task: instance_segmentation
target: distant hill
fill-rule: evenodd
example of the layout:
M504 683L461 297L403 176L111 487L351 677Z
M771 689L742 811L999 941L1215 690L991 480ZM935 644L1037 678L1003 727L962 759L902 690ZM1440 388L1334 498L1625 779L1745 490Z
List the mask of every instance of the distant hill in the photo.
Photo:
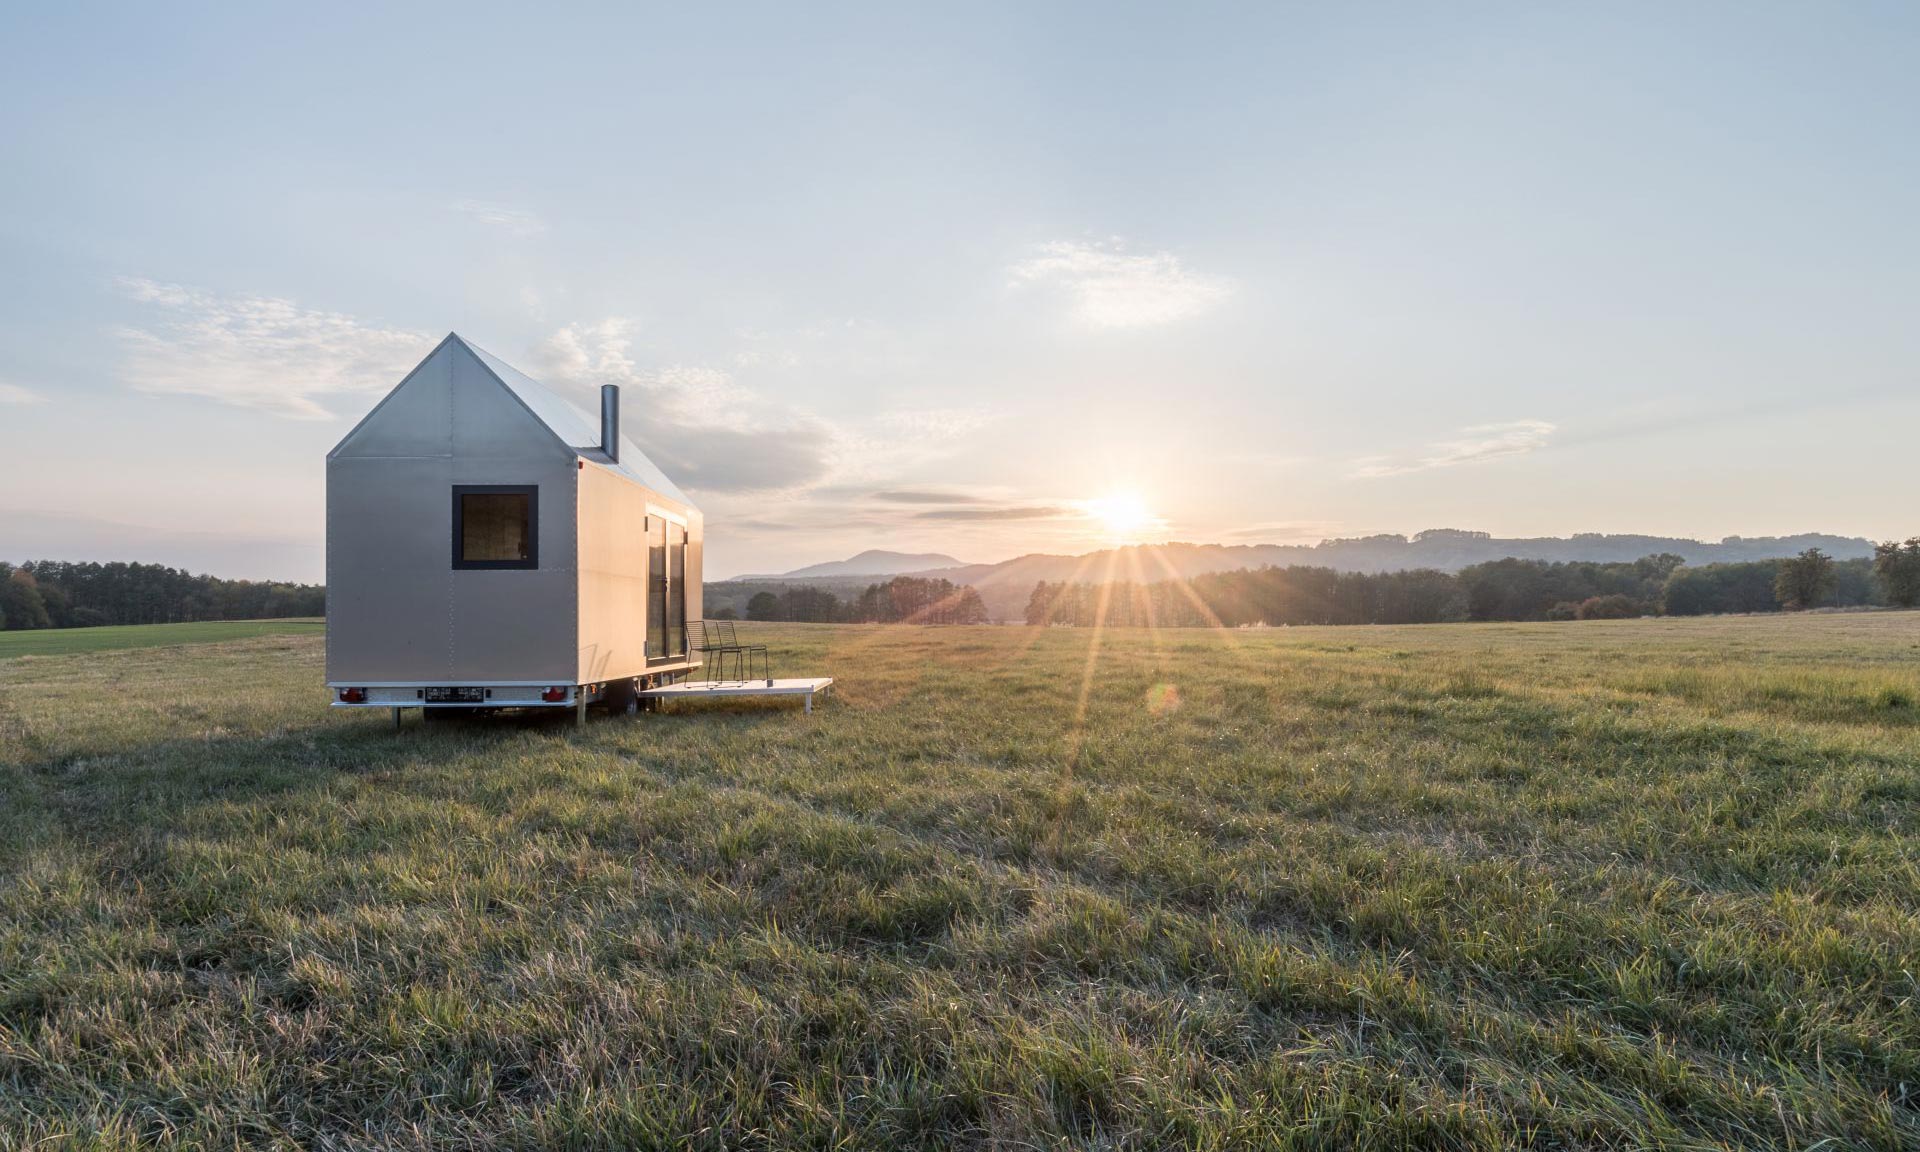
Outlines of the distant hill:
M1660 553L1676 553L1689 565L1781 558L1816 546L1839 560L1873 555L1871 540L1816 533L1777 537L1727 537L1716 543L1649 535L1584 533L1565 538L1499 538L1483 532L1433 528L1410 537L1396 534L1326 540L1314 545L1232 545L1177 543L1121 547L1080 555L1028 554L995 564L959 564L936 554L930 557L870 550L843 562L811 566L778 577L739 577L727 591L745 593L750 582L803 582L824 584L864 576L915 575L941 577L977 588L995 620L1020 620L1034 584L1041 581L1159 580L1253 567L1305 565L1362 573L1427 568L1452 572L1479 563L1506 558L1558 561L1625 562Z
M846 560L815 564L782 574L734 577L735 581L829 579L866 576L890 576L916 573L932 569L968 567L960 561L946 554L936 553L911 554L880 550L866 550Z

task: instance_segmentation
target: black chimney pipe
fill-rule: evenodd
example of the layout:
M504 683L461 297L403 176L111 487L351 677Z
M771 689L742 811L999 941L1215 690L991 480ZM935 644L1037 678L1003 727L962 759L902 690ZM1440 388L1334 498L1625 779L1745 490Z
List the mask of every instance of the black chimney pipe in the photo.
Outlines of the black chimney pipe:
M601 390L601 448L611 462L619 462L619 386L606 383Z

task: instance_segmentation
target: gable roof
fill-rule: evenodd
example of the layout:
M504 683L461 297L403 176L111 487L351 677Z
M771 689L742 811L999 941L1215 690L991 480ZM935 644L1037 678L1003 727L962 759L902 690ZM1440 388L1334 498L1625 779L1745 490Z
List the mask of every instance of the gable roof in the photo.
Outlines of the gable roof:
M598 421L558 394L453 332L447 340L460 344L560 440L582 457L625 474L628 478L692 509L694 505L624 433L620 439L620 457L617 462L609 459L601 447Z

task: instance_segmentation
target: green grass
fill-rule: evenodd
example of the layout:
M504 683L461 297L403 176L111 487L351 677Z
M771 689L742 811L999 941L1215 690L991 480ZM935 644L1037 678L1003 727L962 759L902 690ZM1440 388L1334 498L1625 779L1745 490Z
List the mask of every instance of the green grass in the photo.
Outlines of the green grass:
M1018 629L753 628L785 673L836 675L836 693L807 718L793 703L695 706L589 725L509 720L392 730L386 715L326 712L319 637L302 635L0 663L0 1147L476 1147L1915 1148L1920 1127L1920 613L1708 620L1158 633Z
M24 656L48 656L122 649L217 642L272 635L324 635L324 622L317 619L278 619L270 620L222 621L0 632L0 660Z

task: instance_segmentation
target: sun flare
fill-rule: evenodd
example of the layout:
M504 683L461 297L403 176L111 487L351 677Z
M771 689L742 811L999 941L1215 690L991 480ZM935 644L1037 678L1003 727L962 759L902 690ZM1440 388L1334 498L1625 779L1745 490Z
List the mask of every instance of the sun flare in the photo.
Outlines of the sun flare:
M1158 519L1138 494L1131 492L1116 492L1106 496L1086 501L1085 505L1088 515L1102 526L1109 535L1120 538L1136 537L1152 528L1158 523Z

